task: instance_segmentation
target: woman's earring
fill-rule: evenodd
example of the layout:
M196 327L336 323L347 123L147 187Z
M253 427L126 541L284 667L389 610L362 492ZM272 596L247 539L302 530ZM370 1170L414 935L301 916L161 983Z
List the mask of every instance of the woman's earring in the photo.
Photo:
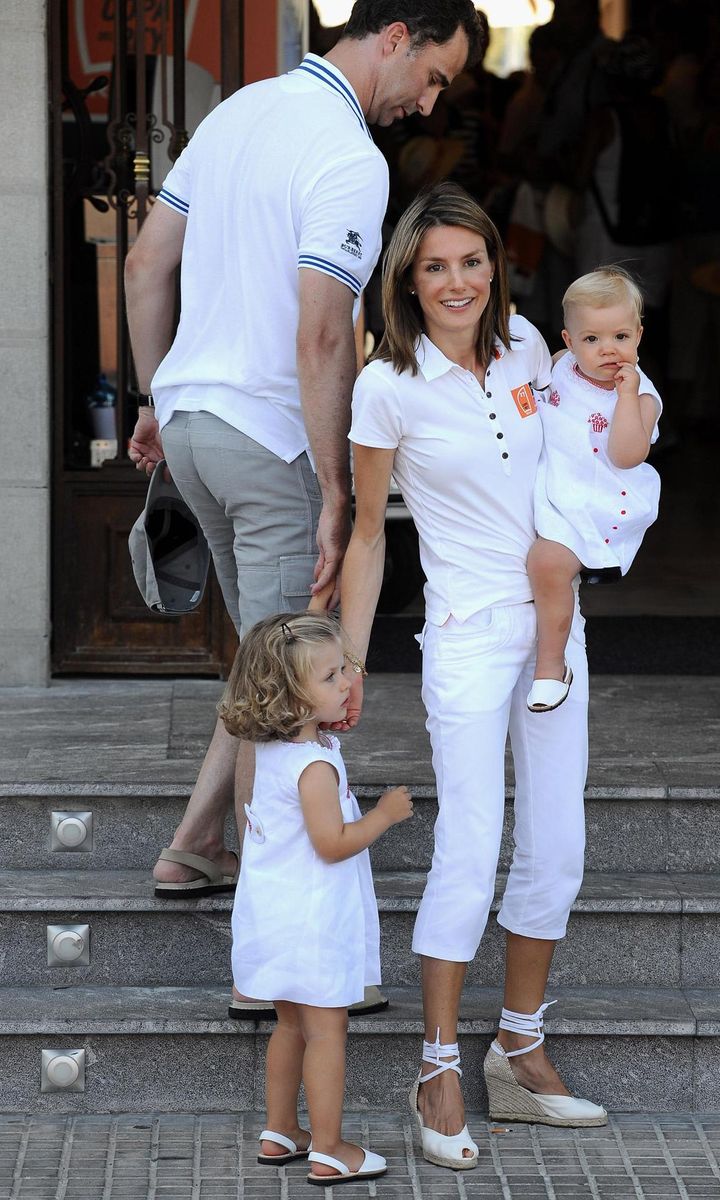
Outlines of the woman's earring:
M414 296L416 295L416 291L414 289L410 289L410 295Z

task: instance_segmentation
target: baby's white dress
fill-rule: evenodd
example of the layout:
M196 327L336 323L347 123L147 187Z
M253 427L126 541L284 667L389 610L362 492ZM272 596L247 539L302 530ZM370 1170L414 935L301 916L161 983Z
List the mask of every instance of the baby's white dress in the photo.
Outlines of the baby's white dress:
M354 794L350 791L338 739L327 734L327 745L276 741L256 745L256 765L252 804L245 809L248 820L243 841L241 869L232 913L232 961L235 986L246 996L266 1000L285 1000L320 1007L345 1007L362 1000L366 986L380 983L379 924L368 850L338 863L327 863L315 851L305 828L297 781L307 766L318 760L328 762L337 772L339 801L345 823L357 820L361 814Z
M617 402L617 389L606 390L580 376L574 355L568 352L553 367L551 386L538 406L542 421L544 441L536 479L534 501L537 535L560 543L571 549L586 568L619 567L623 575L628 571L646 530L657 518L661 479L647 462L624 470L613 465L607 453L608 433ZM659 416L663 405L653 384L638 367L641 394L650 394L656 398ZM656 422L651 441L657 441L658 430Z

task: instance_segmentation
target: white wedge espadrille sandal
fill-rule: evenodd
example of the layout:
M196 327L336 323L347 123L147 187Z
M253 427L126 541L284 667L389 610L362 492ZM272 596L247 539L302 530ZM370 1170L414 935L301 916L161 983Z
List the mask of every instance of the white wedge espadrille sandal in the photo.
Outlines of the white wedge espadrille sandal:
M418 1123L421 1139L422 1150L425 1160L436 1165L456 1170L468 1170L477 1167L479 1149L470 1136L467 1124L457 1135L444 1135L424 1125L418 1106L418 1087L448 1070L454 1071L461 1079L460 1057L458 1043L442 1045L439 1040L440 1032L438 1027L435 1043L423 1042L423 1061L435 1064L435 1069L425 1074L420 1071L409 1094L410 1108ZM462 1155L464 1150L470 1150L471 1154L467 1156ZM442 1061L445 1057L452 1061Z
M493 1041L484 1061L484 1072L488 1094L490 1118L495 1121L512 1121L568 1127L602 1126L608 1122L607 1112L601 1107L587 1100L570 1096L533 1093L518 1083L508 1062L509 1058L527 1053L541 1045L545 1039L543 1028L543 1013L554 1001L543 1004L535 1014L522 1014L503 1008L499 1028L538 1039L530 1045L513 1051L505 1051L497 1040Z

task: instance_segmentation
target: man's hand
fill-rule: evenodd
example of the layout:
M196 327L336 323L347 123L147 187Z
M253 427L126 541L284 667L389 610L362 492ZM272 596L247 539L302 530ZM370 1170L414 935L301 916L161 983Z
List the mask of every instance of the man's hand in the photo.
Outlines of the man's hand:
M315 582L312 588L312 597L324 592L330 583L334 585L329 601L324 606L329 611L339 603L340 585L339 579L341 565L349 540L351 531L349 507L345 502L338 505L323 504L318 524L317 539L319 554L314 572Z
M129 443L129 457L135 464L137 469L143 471L149 476L164 456L158 423L152 409L145 407L139 409L137 422Z

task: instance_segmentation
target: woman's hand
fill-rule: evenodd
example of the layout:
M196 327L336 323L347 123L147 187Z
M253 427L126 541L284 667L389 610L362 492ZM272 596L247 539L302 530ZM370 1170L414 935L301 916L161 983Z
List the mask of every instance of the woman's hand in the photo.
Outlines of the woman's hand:
M363 701L363 678L361 674L354 674L348 697L345 720L332 723L329 727L322 724L321 728L328 728L337 732L343 732L355 727L359 722Z
M328 612L330 603L333 597L336 587L336 581L332 580L317 592L312 593L308 607L308 612L320 613L324 614Z
M346 711L346 720L345 727L349 729L355 727L359 722L362 709L364 692L363 677L361 674L355 674L349 693Z

